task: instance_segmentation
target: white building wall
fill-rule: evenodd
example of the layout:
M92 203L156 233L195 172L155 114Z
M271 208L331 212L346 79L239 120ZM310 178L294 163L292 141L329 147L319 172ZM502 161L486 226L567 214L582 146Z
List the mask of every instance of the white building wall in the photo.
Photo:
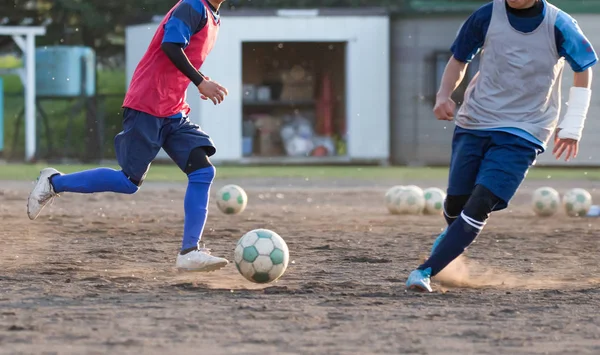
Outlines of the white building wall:
M432 112L436 91L434 54L438 51L448 51L464 18L455 15L454 17L439 17L405 18L393 20L391 33L392 43L391 82L391 117L392 161L396 164L425 164L444 165L449 163L450 157L453 123L437 121Z

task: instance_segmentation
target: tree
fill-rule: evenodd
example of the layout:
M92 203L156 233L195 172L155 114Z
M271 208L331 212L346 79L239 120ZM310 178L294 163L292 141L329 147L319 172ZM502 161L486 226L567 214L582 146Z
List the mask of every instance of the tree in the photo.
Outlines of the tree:
M47 28L47 35L38 39L39 45L56 45L60 44L83 45L94 48L99 59L106 58L123 51L125 27L130 24L150 21L153 15L166 13L178 0L138 0L132 1L118 0L14 0L14 1L0 3L0 13L10 13L10 17L3 20L3 25L37 25L44 24ZM0 44L0 46L10 43L10 39L4 39Z

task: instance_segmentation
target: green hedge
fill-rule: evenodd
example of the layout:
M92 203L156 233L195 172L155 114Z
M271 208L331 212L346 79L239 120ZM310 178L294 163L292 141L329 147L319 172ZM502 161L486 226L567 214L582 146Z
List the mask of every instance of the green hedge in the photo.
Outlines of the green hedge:
M114 158L113 138L121 129L121 123L122 119L121 108L125 91L125 75L123 71L99 71L98 76L99 98L98 102L99 112L103 112L104 124L104 150L103 154L105 158ZM21 117L20 134L15 137L15 126L19 112L23 111L24 103L23 88L19 79L16 75L3 76L5 96L4 101L4 128L5 136L3 157L19 159L24 158L24 121ZM53 142L54 154L62 158L67 136L67 129L69 118L72 114L72 108L76 101L58 100L44 100L41 107L48 115L50 127L50 135ZM86 149L85 145L86 127L85 114L81 112L73 117L71 140L72 146L68 157L77 158L82 158ZM45 152L47 145L46 135L43 129L43 125L38 120L37 129L39 139L38 144L40 151Z

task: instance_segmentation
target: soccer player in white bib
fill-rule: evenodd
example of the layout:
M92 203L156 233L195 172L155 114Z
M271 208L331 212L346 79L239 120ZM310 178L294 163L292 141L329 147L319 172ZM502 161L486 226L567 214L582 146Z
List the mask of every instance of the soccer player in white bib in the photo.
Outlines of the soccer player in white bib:
M493 0L473 13L462 27L451 49L453 54L446 67L436 99L434 114L438 120L455 122L447 195L444 205L444 215L448 226L434 242L429 259L410 274L406 283L408 289L431 292L430 280L463 252L481 232L491 212L506 208L537 156L545 150L548 142L553 138L553 153L557 159L570 159L576 156L591 98L592 67L597 61L596 54L574 19L545 0ZM469 84L463 103L454 118L456 105L450 96L463 79L468 63L482 49L479 71ZM561 101L561 79L565 60L575 72L565 116L559 120Z

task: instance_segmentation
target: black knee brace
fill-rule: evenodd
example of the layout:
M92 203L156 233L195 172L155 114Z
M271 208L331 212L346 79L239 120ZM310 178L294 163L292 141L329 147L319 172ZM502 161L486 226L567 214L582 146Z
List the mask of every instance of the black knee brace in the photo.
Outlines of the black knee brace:
M466 215L480 222L485 222L498 203L502 200L485 187L481 185L476 185L463 210Z
M470 195L448 195L444 202L444 213L446 217L451 218L456 218L459 216L470 197Z
M139 188L142 184L143 183L146 176L148 169L143 175L140 180L133 179L130 175L125 172L126 171L121 170L121 171L131 183Z
M203 147L195 147L190 153L184 172L188 175L194 172L194 171L212 166L212 164L209 159L209 157L206 151Z

